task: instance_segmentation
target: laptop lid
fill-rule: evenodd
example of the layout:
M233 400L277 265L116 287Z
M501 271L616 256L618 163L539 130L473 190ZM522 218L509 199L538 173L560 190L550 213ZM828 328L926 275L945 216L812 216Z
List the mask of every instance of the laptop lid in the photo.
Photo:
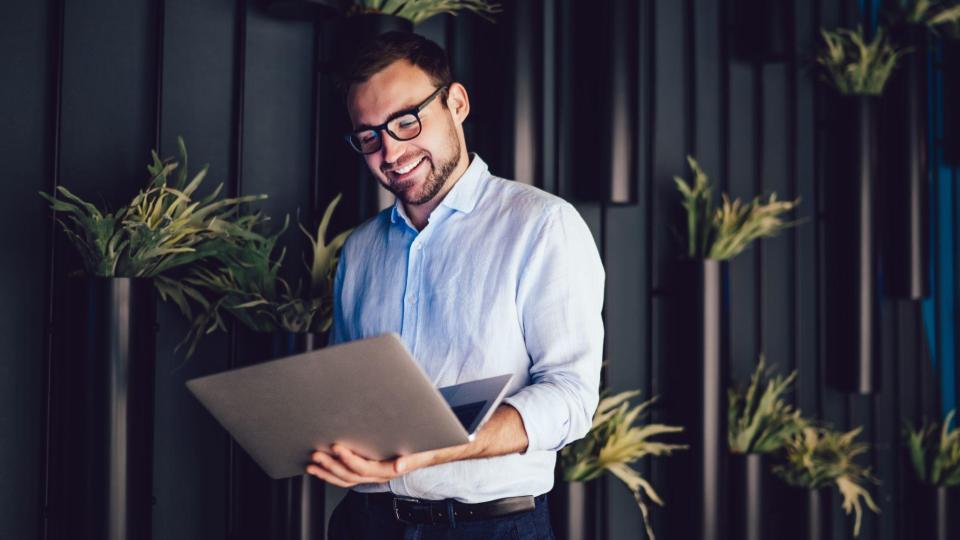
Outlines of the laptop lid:
M511 377L507 375L453 386L441 391L433 386L396 334L391 333L261 363L191 380L186 383L188 388L271 478L284 478L303 474L311 453L317 449L328 449L332 443L339 442L370 459L387 459L402 455L468 443L471 434L488 418L504 396ZM444 394L458 409L462 422L448 404Z

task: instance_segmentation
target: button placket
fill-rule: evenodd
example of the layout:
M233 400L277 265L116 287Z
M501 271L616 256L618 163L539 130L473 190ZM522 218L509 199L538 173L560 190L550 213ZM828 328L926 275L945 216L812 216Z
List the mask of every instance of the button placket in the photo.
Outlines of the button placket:
M417 314L422 267L420 254L422 250L423 240L423 231L413 241L408 249L408 263L403 312L404 312L402 333L411 343L415 343L415 335L417 320Z

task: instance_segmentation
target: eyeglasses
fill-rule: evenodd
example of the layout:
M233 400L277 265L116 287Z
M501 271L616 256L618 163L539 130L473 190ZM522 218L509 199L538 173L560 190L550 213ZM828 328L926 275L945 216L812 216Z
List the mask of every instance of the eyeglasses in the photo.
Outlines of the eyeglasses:
M353 149L362 154L366 155L380 150L382 146L382 131L386 131L394 139L400 141L407 141L415 138L422 132L422 124L419 114L424 109L439 95L448 88L449 83L438 88L428 97L418 105L411 109L395 113L386 123L349 133L345 137Z

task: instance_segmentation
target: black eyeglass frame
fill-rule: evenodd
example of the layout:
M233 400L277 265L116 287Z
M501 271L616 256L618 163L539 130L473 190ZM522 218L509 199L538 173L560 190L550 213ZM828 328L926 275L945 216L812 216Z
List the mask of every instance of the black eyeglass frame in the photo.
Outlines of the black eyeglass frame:
M362 155L367 155L379 151L382 147L383 136L381 132L386 132L393 138L398 141L408 141L414 139L419 136L422 131L422 121L419 115L421 111L431 104L432 101L444 91L449 88L450 82L439 87L428 97L415 107L405 110L399 111L390 116L385 123L375 126L368 127L358 131L352 131L344 136L350 147ZM417 133L411 137L402 138L389 129L388 125L396 119L409 114L411 114L416 118L418 125ZM372 150L365 152L355 144L353 137L356 133L372 131L376 134L379 144Z

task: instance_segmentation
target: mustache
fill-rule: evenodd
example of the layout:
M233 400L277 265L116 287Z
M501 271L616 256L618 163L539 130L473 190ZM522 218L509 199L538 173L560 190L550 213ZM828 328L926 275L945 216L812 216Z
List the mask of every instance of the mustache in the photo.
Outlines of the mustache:
M416 157L399 162L391 164L385 164L380 167L381 171L386 174L397 170L407 166L412 163L415 163L423 158L428 157L425 153Z

